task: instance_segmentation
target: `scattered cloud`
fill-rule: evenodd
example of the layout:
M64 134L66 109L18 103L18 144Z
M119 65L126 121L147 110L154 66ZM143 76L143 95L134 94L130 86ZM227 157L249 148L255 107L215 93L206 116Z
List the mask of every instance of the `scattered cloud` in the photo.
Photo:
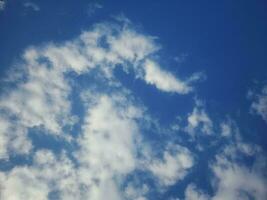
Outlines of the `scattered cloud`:
M75 39L60 44L48 43L41 46L30 47L26 49L19 64L21 70L14 74L10 74L5 83L6 87L0 97L0 110L1 114L0 123L0 159L8 160L11 155L23 155L27 158L33 158L33 163L16 167L0 174L0 181L1 199L35 199L37 195L39 199L48 199L53 197L59 199L106 199L106 194L109 193L109 199L122 199L127 195L132 198L145 199L145 193L149 191L148 186L138 190L143 194L137 195L130 182L125 190L121 190L126 177L137 169L146 172L151 172L154 178L160 180L164 186L170 185L184 178L194 163L190 152L186 147L176 146L164 151L162 159L151 155L145 158L152 163L145 167L139 157L140 150L136 147L149 148L150 144L142 143L142 135L138 121L144 120L144 107L135 104L135 98L116 78L112 71L118 66L122 66L126 73L130 69L134 71L136 77L147 83L147 79L143 75L149 62L156 66L156 87L162 89L158 84L164 84L161 76L165 76L171 79L170 87L174 87L175 92L183 94L187 93L187 89L179 88L178 84L185 85L168 72L158 66L152 58L160 48L155 43L153 37L138 33L127 24L102 23L94 26L91 30L85 31ZM70 145L76 146L76 150L70 151L63 148L59 154L47 149L39 149L29 135L31 129L39 129L33 134L49 135ZM95 82L81 89L80 100L85 112L84 117L74 115L72 111L73 100L72 102L73 88L77 83L73 83L74 78L81 76L94 77ZM81 127L81 131L75 134L69 129L78 123ZM28 187L24 189L24 182L28 182ZM168 87L162 86L164 90L171 91ZM151 79L152 73L145 76ZM27 4L30 8L33 4Z
M197 102L196 105L191 113L188 115L187 120L188 125L187 126L185 129L185 131L192 135L195 135L195 132L200 130L203 133L208 134L208 135L212 133L213 123L203 107L202 104Z
M233 200L236 199L255 199L262 200L266 198L267 192L265 185L266 185L266 181L261 171L256 171L252 169L252 170L241 164L233 162L227 159L223 156L217 156L217 161L214 165L210 166L213 171L215 176L215 180L216 194L212 199L216 200L225 199Z
M112 200L128 199L143 200L149 199L150 192L157 189L151 187L151 182L161 189L174 185L185 178L197 163L196 155L191 149L180 141L168 142L162 140L161 148L156 148L152 142L145 139L143 125L149 117L145 106L138 103L138 98L119 81L113 71L120 66L126 73L130 71L134 73L134 78L142 80L144 84L149 84L161 91L180 94L187 94L194 91L193 82L202 78L204 74L196 73L183 80L165 69L156 58L158 58L159 45L155 43L155 38L138 32L132 27L130 21L126 20L118 23L103 23L95 25L74 39L59 44L51 43L27 48L18 64L22 70L18 70L17 74L10 74L5 83L6 87L0 95L0 162L6 162L13 156L21 156L30 162L19 164L9 169L0 172L0 199L13 200L11 199L29 200L37 198L43 200L52 199L77 200L86 199L99 200L108 198ZM265 181L261 170L256 170L255 165L251 168L239 163L240 159L261 154L261 149L256 145L250 145L243 141L235 124L232 120L224 120L218 126L221 134L217 137L227 139L227 144L218 153L213 160L209 161L212 174L212 186L215 195L208 195L193 183L187 186L185 193L185 200L204 199L247 199L252 198L263 200L266 194ZM186 118L186 125L173 126L172 129L178 131L183 130L194 136L199 130L205 136L212 133L216 126L216 120L212 120L200 101L196 101L194 106ZM51 149L39 148L30 136L31 129L39 129L34 133L60 140L72 148L62 148L58 152ZM265 88L252 105L252 109L261 115L263 100L265 93ZM82 107L83 113L77 117L73 110L76 105ZM136 180L136 173L144 173L148 175L142 177L143 182ZM154 133L154 127L146 126L150 133ZM80 78L86 80L83 84L76 80ZM36 10L32 4L28 5L31 9ZM73 126L80 126L76 130Z
M162 159L156 159L151 161L147 164L149 169L157 178L160 182L161 185L166 186L172 185L178 181L183 179L186 175L191 167L193 166L194 162L193 156L189 150L187 148L176 145L176 146L171 145L171 147L169 147L164 151Z

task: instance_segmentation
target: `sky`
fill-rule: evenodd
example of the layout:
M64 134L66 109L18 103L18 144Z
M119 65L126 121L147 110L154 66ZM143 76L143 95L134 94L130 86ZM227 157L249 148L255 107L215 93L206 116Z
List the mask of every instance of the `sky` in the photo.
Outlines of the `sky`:
M59 1L45 0L0 0L0 200L155 200L267 200L267 91L267 3L263 0L181 1L183 0L157 1L148 0L144 1L70 0Z

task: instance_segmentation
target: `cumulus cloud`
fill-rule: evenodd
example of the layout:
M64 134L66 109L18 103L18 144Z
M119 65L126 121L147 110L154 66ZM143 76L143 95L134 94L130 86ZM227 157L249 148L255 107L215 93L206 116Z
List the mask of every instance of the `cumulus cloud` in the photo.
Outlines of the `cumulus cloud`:
M50 43L37 47L30 47L24 52L23 61L19 64L22 69L20 80L11 75L10 80L15 80L16 87L8 90L0 96L0 109L6 119L12 118L20 127L26 131L31 128L42 127L49 134L67 137L66 133L61 132L65 127L73 125L78 117L71 115L71 103L70 96L72 92L70 81L67 77L69 73L76 73L77 75L88 74L91 70L96 68L101 72L103 77L111 82L114 78L113 71L117 66L122 66L126 71L130 66L136 73L136 77L146 80L145 82L155 84L158 89L165 91L174 91L180 93L187 93L190 89L186 84L175 79L173 75L163 70L150 59L150 65L154 66L144 77L139 75L141 71L147 71L148 60L146 58L156 53L158 47L154 42L152 37L138 33L128 26L123 26L119 24L110 24L105 23L96 25L93 29L83 32L79 37L61 44ZM6 142L1 146L5 146Z
M173 184L180 180L182 180L188 172L191 167L193 166L194 162L193 156L189 150L187 148L179 146L171 146L171 147L164 151L162 159L155 159L148 163L148 167L151 172L155 175L160 182L161 185L168 186Z
M15 166L11 169L0 173L0 198L9 200L14 199L51 199L106 199L106 194L109 194L109 199L122 199L126 198L145 199L146 194L149 190L148 186L134 190L131 182L127 181L127 187L122 189L128 175L137 170L148 171L166 186L170 185L184 178L193 164L193 159L189 150L179 145L164 152L162 159L150 155L146 159L152 162L146 166L142 165L139 156L149 144L142 143L142 138L139 121L145 121L144 107L134 103L136 98L118 82L113 72L116 67L122 66L126 73L131 69L135 74L135 78L139 78L165 92L176 92L182 94L188 93L192 88L178 79L158 65L152 58L160 48L154 43L154 38L137 32L127 24L102 23L94 26L91 30L85 31L78 37L60 44L48 43L41 46L30 47L26 49L18 66L17 73L9 75L5 83L6 87L0 95L0 161L7 160L12 156L22 155L28 159L33 159L32 163ZM75 146L74 150L61 149L60 153L47 149L39 149L29 135L32 129L38 129L33 134L41 134L45 137L48 135L58 139L71 146ZM73 88L79 84L74 79L81 76L94 78L95 82L81 88L82 93L78 97L84 110L84 116L77 116L73 114ZM147 73L147 62L153 63L155 69ZM82 130L74 134L71 128L78 124ZM164 77L168 83L164 83ZM25 182L28 182L25 190ZM31 3L26 6L32 7ZM168 168L169 172L163 169ZM155 72L156 79L153 78Z
M215 157L215 161L209 161L212 174L210 177L210 182L213 189L213 195L210 195L200 189L194 184L189 184L185 191L185 200L193 200L197 199L206 200L221 200L225 199L229 200L244 199L249 199L264 200L267 194L265 173L266 163L266 158L262 157L262 152L256 146L245 143L240 140L234 142L225 146L222 151L218 153ZM242 160L249 157L252 158L252 157L256 160L250 167L243 163ZM254 151L243 151L242 147L244 145L249 148Z
M104 188L95 186L93 194L99 196L106 194L105 192L106 184L112 184L114 188L113 192L118 189L113 179L117 176L122 176L134 170L136 164L135 147L135 139L138 135L138 127L134 120L136 114L140 112L134 112L126 106L120 105L129 102L122 102L120 98L105 96L107 95L101 95L97 101L97 103L93 108L89 109L83 127L83 133L79 141L80 150L76 154L81 166L89 167L90 171L87 171L84 177L84 184L90 185L93 180L97 180L98 184L103 186ZM91 198L95 200L99 198Z
M201 104L197 103L192 112L192 113L189 114L187 118L187 126L185 129L185 131L192 135L194 135L196 131L200 131L203 133L207 134L211 134L212 133L213 123L212 121Z
M262 175L262 172L251 170L244 165L229 161L224 157L222 156L217 158L217 162L211 167L215 175L215 186L217 189L215 196L211 199L217 200L226 199L232 200L237 199L248 199L252 198L254 199L261 200L265 199L267 194L266 185L266 181Z
M145 196L147 192L148 194L149 188L146 184L145 186L145 184L141 185L141 187L137 185L135 185L132 183L130 183L125 189L125 195L127 199L140 200L146 200L147 198Z
M0 95L0 161L6 162L11 156L22 155L28 162L12 166L12 168L0 172L0 199L13 200L50 199L79 200L86 199L99 200L108 198L112 200L129 199L143 200L148 199L151 191L156 189L150 187L152 181L161 188L166 188L184 179L196 163L195 156L189 148L178 143L162 143L162 148L156 149L153 144L143 138L142 131L142 124L146 123L147 117L145 106L139 104L136 97L119 82L113 70L120 66L127 74L130 70L135 74L134 78L142 80L144 84L149 84L161 91L182 94L186 94L194 90L192 82L201 78L201 74L194 74L183 80L165 69L155 58L160 47L155 43L154 38L138 32L128 24L119 24L106 23L98 24L74 39L58 44L51 42L40 46L30 47L26 49L18 65L20 69L17 74L12 74L8 77L7 86ZM237 156L242 153L248 157L260 152L259 148L244 143L238 134L233 134L236 130L232 122L226 121L220 124L222 136L233 139L233 143L224 148L210 166L214 176L215 199L220 199L226 192L230 200L246 197L247 193L260 200L265 194L265 190L262 185L266 183L258 172L237 164ZM214 127L213 122L202 104L197 103L190 114L186 117L187 123L185 130L193 135L198 131L202 132L208 135L212 133ZM33 134L41 134L59 139L71 149L63 148L58 151L51 149L40 149L30 137L31 129L39 129ZM185 192L185 199L204 199L210 197L193 185L189 185ZM138 172L148 174L139 182L130 178ZM83 111L78 117L73 112L75 106L81 107ZM244 183L244 177L249 177L252 183ZM79 85L79 78L87 80ZM150 132L154 128L147 126Z

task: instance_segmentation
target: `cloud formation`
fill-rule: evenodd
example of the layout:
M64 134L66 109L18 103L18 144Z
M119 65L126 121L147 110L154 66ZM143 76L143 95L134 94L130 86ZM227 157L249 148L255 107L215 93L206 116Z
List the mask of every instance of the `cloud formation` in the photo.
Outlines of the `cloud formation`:
M164 151L162 160L152 155L146 155L144 160L145 149L150 147L150 143L143 143L139 121L145 121L145 108L135 103L135 97L116 78L113 72L116 67L121 67L127 74L129 69L134 71L135 77L165 92L175 92L181 94L185 94L191 91L192 87L165 70L152 58L159 49L152 37L137 32L128 24L101 23L94 26L91 30L83 32L80 36L74 39L60 44L50 43L26 49L15 73L9 74L4 91L0 97L1 124L0 133L0 160L7 163L11 157L20 155L32 162L16 166L0 173L0 182L1 198L8 200L15 199L25 200L34 199L91 199L106 199L106 194L109 193L109 199L122 199L136 197L144 198L149 189L131 189L133 182L126 182L126 177L132 174L137 170L153 174L154 178L160 180L164 188L184 178L194 163L190 151L186 148L178 145ZM57 153L52 149L39 149L30 134L38 134L42 137L52 137L55 141L59 140L67 145L76 147L72 150L63 148ZM80 83L73 80L82 76L95 79L94 83L82 87L78 97L84 110L84 116L73 114L73 96L74 88ZM81 126L81 130L74 134L72 130L75 125ZM144 191L139 196L134 191ZM149 161L147 167L142 164ZM23 188L26 181L27 189ZM170 171L165 171L166 166Z
M4 9L6 4L5 0L1 0L0 3L0 11Z
M152 117L146 107L116 76L115 69L120 67L126 76L133 71L134 78L159 90L162 94L173 93L184 95L194 91L193 82L200 79L203 75L197 73L185 78L180 78L165 69L158 58L159 45L155 43L155 38L138 32L128 20L124 22L97 24L74 39L61 43L48 43L27 48L17 66L16 73L10 73L0 98L0 163L11 163L16 156L25 160L21 163L15 164L11 167L0 171L0 199L11 200L51 199L78 200L86 199L99 200L110 199L112 200L133 199L145 200L156 194L159 196L171 186L176 187L191 171L201 158L197 158L201 141L196 140L197 133L206 137L212 135L216 143L220 140L225 141L217 153L207 162L212 175L210 178L214 194L208 194L194 183L189 183L184 192L184 198L188 200L201 199L221 199L226 196L230 199L245 199L251 197L261 200L266 196L265 179L261 170L255 165L251 168L238 162L241 158L262 155L262 150L258 147L244 142L234 121L229 119L216 123L200 101L196 101L191 110L185 117L186 124L174 129L165 128ZM60 147L56 149L44 147L40 148L34 139L33 134L43 138L51 138ZM252 107L260 113L261 109L255 109L260 107L265 89ZM187 132L188 141L174 134L180 131ZM152 143L155 136L160 138L157 143ZM202 151L208 151L208 145L203 145ZM251 182L246 182L245 177L249 177ZM151 139L146 139L148 131Z
M26 8L31 9L36 12L38 12L40 9L40 7L36 4L32 2L28 1L26 2L22 5Z
M251 111L256 113L257 115L261 116L264 121L267 122L267 86L265 85L262 89L260 93L258 94L250 93L249 97L253 99L253 101L251 105Z

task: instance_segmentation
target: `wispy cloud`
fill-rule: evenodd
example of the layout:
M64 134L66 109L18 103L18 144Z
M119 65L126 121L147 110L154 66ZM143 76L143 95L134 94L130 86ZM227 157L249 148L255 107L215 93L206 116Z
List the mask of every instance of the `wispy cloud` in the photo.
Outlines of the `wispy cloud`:
M40 10L40 7L35 3L28 1L29 2L25 2L23 5L25 8L30 9L37 12L38 11Z
M97 10L103 8L103 5L98 2L92 2L88 4L88 7L87 12L89 16L93 15Z
M265 85L259 93L257 93L250 91L248 95L250 99L252 99L251 109L252 113L256 113L257 115L261 116L264 121L267 122L267 85Z
M0 0L0 11L3 10L4 10L6 3L6 1L4 0Z

